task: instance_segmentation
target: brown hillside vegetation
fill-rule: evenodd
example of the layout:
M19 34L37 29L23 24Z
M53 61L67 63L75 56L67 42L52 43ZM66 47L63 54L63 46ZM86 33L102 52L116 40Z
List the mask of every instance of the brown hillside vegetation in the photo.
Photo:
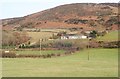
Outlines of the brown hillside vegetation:
M102 27L102 28L105 27L105 28L108 27L107 25L106 27L106 22L113 16L117 16L117 6L114 5L118 3L106 3L102 4L88 3L73 3L75 4L70 4L62 5L49 9L36 13L22 17L16 18L5 19L1 20L3 21L3 29L5 26L10 27L8 26L13 26L13 28L16 27L20 27L25 28L23 27L32 28L36 27L39 28L61 28L68 27L66 28L73 27L87 27L94 26L91 24L91 20L93 24L95 23L96 25L95 26ZM71 22L70 20L69 24L66 22L65 21L70 19L74 19L74 23L73 21ZM115 25L117 25L117 23L115 24L111 24L110 26ZM85 21L86 19L86 23L83 23L83 21Z

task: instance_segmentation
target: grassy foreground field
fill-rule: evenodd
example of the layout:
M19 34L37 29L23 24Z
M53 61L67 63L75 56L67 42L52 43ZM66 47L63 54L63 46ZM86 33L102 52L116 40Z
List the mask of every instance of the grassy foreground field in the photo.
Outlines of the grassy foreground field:
M112 31L107 34L106 35L102 37L98 37L97 40L104 41L117 41L118 39L118 34L120 31L120 30L118 31L117 29L116 31Z
M11 59L7 58L6 59L2 59L3 61L3 66L2 73L4 77L12 77L10 76L19 77L56 77L76 77L117 77L118 75L118 50L116 49L90 49L90 50L87 50L81 51L72 55L68 56L59 57L55 58L42 59L36 58L15 58ZM88 51L89 51L90 55L90 59L88 62L87 58L88 56Z

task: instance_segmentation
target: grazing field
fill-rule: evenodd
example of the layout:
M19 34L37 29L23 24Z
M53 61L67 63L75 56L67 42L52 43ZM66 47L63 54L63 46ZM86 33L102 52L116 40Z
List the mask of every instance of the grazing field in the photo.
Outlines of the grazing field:
M16 51L16 54L20 54L33 55L42 55L40 54L44 55L49 54L53 54L64 53L66 51L62 50L46 50L44 51Z
M27 32L30 37L32 38L31 41L31 42L35 42L39 40L40 39L49 39L49 37L50 37L54 34L51 32Z
M120 31L116 30L118 31L112 31L107 34L106 35L102 37L98 37L97 40L106 41L117 41L118 39L118 32L120 32Z
M45 58L47 59L39 58L12 58L14 59L6 58L2 59L3 61L3 66L2 73L4 77L118 77L118 50L116 49L91 49L87 50L84 50L79 52L72 55L60 57L54 58ZM87 59L88 55L88 51L90 54L90 58L89 62Z
M56 33L64 31L69 32L69 30L67 29L52 29L54 28L50 29L51 28L47 29L48 28L44 29L41 29L41 32L58 32Z

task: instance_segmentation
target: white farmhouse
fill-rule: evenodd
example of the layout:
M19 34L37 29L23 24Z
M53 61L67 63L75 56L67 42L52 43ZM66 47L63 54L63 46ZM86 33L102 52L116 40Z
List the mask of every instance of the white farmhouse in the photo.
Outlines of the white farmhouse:
M62 36L61 35L61 39L87 39L87 36L83 35L71 34L67 34Z

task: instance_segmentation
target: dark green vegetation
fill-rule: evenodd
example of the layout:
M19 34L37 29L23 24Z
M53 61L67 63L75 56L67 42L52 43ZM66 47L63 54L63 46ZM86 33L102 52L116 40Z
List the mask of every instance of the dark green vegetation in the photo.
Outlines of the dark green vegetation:
M4 78L5 77L13 77L11 76L18 77L52 77L70 77L68 76L75 77L118 77L118 50L116 49L91 49L87 50L81 51L72 55L68 56L59 57L55 58L42 59L34 58L15 58L11 59L7 58L2 59L3 61L3 67L2 69ZM88 51L90 54L90 59L88 62Z

